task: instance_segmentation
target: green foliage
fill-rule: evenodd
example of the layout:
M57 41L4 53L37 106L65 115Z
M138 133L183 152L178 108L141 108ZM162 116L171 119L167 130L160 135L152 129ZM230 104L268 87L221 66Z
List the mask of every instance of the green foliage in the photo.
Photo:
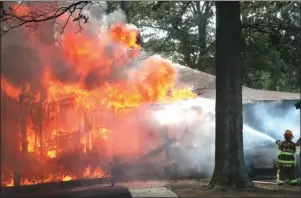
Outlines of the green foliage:
M301 64L299 44L301 40L300 37L300 22L298 2L244 2L242 5L242 30L244 42L244 49L243 54L245 71L244 82L246 86L262 89L285 91L293 91L298 92L300 88L300 71L299 69Z
M208 47L213 48L209 45L215 38L209 35L209 29L208 25L213 16L213 2L165 2L141 1L139 2L131 2L132 6L128 16L131 22L140 28L143 34L144 46L143 46L147 51L159 53L169 57L173 60L179 63L193 68L206 69L210 67L200 67L200 63L205 59L207 60L211 52Z
M242 26L242 37L243 49L242 53L244 61L244 85L253 88L284 91L291 91L298 92L300 88L300 75L301 55L299 45L301 41L300 30L300 3L296 2L241 2ZM215 8L213 2L173 2L140 1L136 2L129 2L128 11L128 19L142 30L143 46L148 52L159 53L171 58L175 62L213 74L215 73Z

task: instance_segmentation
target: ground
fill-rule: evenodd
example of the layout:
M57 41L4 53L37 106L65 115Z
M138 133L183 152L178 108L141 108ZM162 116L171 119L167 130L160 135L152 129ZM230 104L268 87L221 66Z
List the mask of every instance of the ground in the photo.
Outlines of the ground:
M64 198L73 197L97 198L106 197L126 197L130 198L135 197L257 197L300 197L300 187L286 186L285 187L276 185L271 182L254 182L256 187L256 188L249 190L234 191L229 189L219 190L205 190L204 186L205 186L209 183L209 179L204 179L198 182L195 180L181 180L177 182L163 180L139 181L123 182L119 183L114 187L110 187L109 183L103 183L101 184L97 181L91 182L91 184L85 183L68 185L64 184L52 185L46 186L48 190L41 186L37 188L32 188L25 189L16 194L8 191L4 192L4 189L1 190L1 198L19 197L26 198L43 198L60 197Z
M273 183L269 182L254 182L255 186L255 189L241 190L220 189L216 190L205 190L204 186L208 185L208 180L203 180L199 182L193 181L181 181L177 183L172 183L167 185L167 189L168 188L180 197L300 197L300 187L296 186L278 186Z

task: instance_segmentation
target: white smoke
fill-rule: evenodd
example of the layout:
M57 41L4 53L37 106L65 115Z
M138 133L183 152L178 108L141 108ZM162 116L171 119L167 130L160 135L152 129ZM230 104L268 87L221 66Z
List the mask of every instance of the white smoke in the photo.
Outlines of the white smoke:
M182 146L181 151L173 156L179 160L180 167L186 171L193 168L208 176L212 173L214 165L215 145L215 100L203 98L197 98L195 99L187 100L172 104L165 107L154 113L155 118L158 119L161 124L169 126L171 132L178 140ZM279 103L260 103L251 108L251 111L257 116L258 120L253 120L253 122L244 121L243 130L243 135L245 156L251 156L257 154L261 148L273 148L269 150L265 149L267 155L262 157L276 158L277 149L274 142L276 138L281 138L284 130L286 129L290 129L294 131L300 131L299 113L292 104L288 107L284 107ZM198 115L192 113L195 108L201 109L202 116L197 118ZM262 124L263 131L255 127ZM248 107L249 106L244 106L244 112ZM298 138L299 134L295 133L296 138ZM186 159L182 159L184 155Z
M107 18L107 22L109 26L117 23L125 24L126 22L126 17L125 13L121 10L116 10L112 12L113 13L108 14L106 18Z
M252 106L252 111L257 120L258 124L258 127L262 129L265 133L271 136L276 139L282 139L283 137L283 133L288 129L292 131L293 131L295 139L297 140L300 136L300 112L296 110L296 109L293 104L293 103L286 107L282 108L281 107L282 102L276 102L264 103L260 102L262 103L255 103L253 107Z

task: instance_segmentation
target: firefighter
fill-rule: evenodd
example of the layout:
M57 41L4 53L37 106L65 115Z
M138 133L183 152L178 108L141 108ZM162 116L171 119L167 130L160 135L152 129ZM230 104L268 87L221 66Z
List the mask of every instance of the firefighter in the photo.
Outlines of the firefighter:
M297 183L296 177L295 174L295 160L294 155L296 151L296 146L294 142L292 141L293 135L291 131L290 130L286 130L284 134L285 141L281 141L279 140L275 142L277 143L279 147L280 153L278 156L277 179L277 184L279 185L283 185L285 176L287 176L291 185L296 185Z

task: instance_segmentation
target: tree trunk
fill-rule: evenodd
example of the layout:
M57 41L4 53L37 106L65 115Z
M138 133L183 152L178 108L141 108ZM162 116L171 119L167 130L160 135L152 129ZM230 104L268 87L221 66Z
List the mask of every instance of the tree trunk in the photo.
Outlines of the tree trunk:
M218 187L226 188L230 187L243 188L253 186L252 181L249 179L245 165L243 149L243 136L242 132L243 128L242 109L242 75L241 77L242 67L241 48L240 44L241 40L240 15L240 2L228 2L218 1L216 4L216 137L215 166L213 176L209 184L209 188Z
M301 0L299 3L299 54L301 54ZM300 85L299 89L299 92L301 92L301 67L299 67L299 87ZM301 115L301 104L300 106L301 101L300 99L299 103L299 107L300 115ZM300 117L300 124L301 122L301 116ZM300 154L301 156L301 152L300 150ZM301 61L300 64L301 66ZM301 60L300 58L299 60Z
M246 76L246 64L245 60L246 54L246 47L247 43L246 41L247 35L247 31L241 30L242 31L241 40L241 51L243 62L242 60L243 65L242 74L243 83ZM247 23L247 19L248 15L246 11L244 10L246 10L248 6L248 2L242 2L240 3L241 7L241 14L242 22L241 20L242 25L246 24Z
M4 8L3 1L0 1L0 29L2 33L2 20ZM0 51L2 55L2 35L0 35ZM1 96L1 107L2 105L2 100L3 102L2 98L3 100L2 94L3 96L2 92L0 98Z
M211 2L207 1L205 1L201 10L200 2L196 2L195 1L198 15L197 18L198 16L198 45L200 52L199 57L200 55L199 65L201 62L201 56L204 56L206 53L206 47L207 43L206 41L208 21L209 19L209 13L211 9Z
M301 54L301 0L299 3L299 54ZM299 90L301 93L301 67L299 67L299 76L298 74L299 78L299 86L300 84ZM300 114L301 112L301 106L300 108ZM301 115L300 117L300 123L301 121ZM300 64L301 66L301 61Z
M121 11L122 9L127 17L128 17L128 1L120 1L120 5Z
M3 1L0 1L0 28L2 24L2 19L3 15L4 7ZM2 39L2 36L1 37Z

